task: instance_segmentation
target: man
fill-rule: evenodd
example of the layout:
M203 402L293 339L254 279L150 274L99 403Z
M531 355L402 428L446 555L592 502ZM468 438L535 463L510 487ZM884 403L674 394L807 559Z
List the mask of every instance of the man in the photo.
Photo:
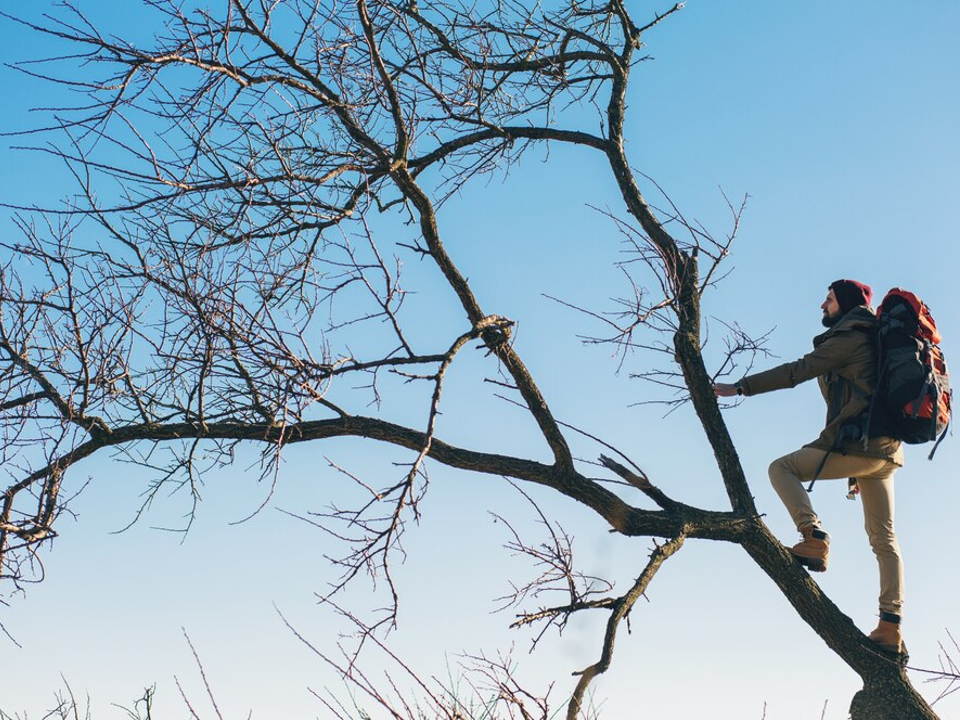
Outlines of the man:
M885 423L878 407L871 410L871 397L875 389L877 375L876 318L870 306L872 292L869 286L849 279L833 282L821 307L826 332L814 338L813 351L796 361L744 377L734 385L718 383L713 387L717 397L750 396L795 386L816 377L828 407L826 424L818 439L773 462L768 470L772 485L787 508L803 539L790 549L793 556L811 571L826 572L830 539L813 508L805 484L820 479L855 478L863 506L866 533L879 565L880 583L880 622L869 638L888 652L902 652L901 619L904 586L902 561L894 529L893 475L902 462L900 442L885 433Z

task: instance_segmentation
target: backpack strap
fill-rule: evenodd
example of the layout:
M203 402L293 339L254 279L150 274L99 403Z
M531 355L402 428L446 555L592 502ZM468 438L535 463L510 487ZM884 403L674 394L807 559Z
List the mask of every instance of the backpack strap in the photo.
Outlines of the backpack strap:
M933 406L931 416L932 434L935 435L936 427L939 417L941 396L944 390L940 382L933 382L934 388ZM949 419L944 429L928 456L928 460L933 460L934 455L945 437L950 427Z
M805 490L811 494L815 483L818 479L826 463L829 456L834 450L826 450L816 470L813 478Z
M870 394L864 391L854 383L847 380L837 373L832 373L837 381L830 402L830 416L835 417L839 414L843 390L845 385L862 397L870 399L870 405L865 415L861 413L860 417L862 442L865 450L869 441L870 422L877 393ZM838 430L837 436L832 447L826 451L818 466L812 479L806 489L807 493L811 493L816 482L819 478L830 454L839 451L844 438L844 434L841 426Z
M870 402L865 419L863 438L863 449L866 451L870 437L870 431L872 423L877 399L881 392L881 384L884 376L883 374L886 369L887 359L885 355L882 351L882 345L881 334L878 330L875 335L876 341L876 356L878 360L878 365L876 375L876 383L874 391L870 398Z
M950 422L948 422L939 438L937 440L933 448L928 456L928 460L932 461L935 453L944 439L950 427Z

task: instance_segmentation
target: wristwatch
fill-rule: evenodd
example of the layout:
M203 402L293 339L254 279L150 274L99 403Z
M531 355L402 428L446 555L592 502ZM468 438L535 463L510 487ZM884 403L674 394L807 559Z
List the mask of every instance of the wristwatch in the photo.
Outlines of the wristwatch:
M743 395L743 390L739 381L733 384L737 392L738 397Z

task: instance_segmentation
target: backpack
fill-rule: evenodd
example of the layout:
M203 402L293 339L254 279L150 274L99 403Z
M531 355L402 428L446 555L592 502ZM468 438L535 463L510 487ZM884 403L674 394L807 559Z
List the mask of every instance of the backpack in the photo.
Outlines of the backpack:
M951 393L947 366L939 344L942 338L926 305L914 294L901 288L893 288L886 295L877 310L878 382L873 404L879 403L894 437L911 444L937 441L930 455L931 460L945 435L951 418Z

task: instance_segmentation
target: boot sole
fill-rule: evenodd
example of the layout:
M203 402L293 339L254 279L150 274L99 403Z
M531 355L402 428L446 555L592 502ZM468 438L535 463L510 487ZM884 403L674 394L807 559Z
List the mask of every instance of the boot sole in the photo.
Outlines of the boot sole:
M884 652L903 656L909 658L907 647L905 642L901 642L900 647L892 644L886 644L870 640L879 649Z
M825 560L803 557L798 555L794 555L795 560L802 566L806 567L811 572L826 572L827 568L827 564Z
M883 644L875 642L873 644L881 650L885 652L896 654L901 654L903 649L891 644Z

